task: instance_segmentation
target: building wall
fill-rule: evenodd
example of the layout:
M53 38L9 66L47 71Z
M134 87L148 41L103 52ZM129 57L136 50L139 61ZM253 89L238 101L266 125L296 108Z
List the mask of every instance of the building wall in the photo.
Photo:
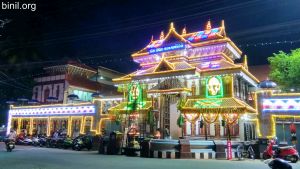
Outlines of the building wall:
M38 83L34 86L33 91L32 99L36 99L37 100L41 103L45 103L48 96L49 97L57 97L59 102L63 102L64 97L63 96L64 91L65 87L65 75L57 75L53 76L47 76L33 79Z
M177 103L171 103L170 106L170 134L173 139L179 139L177 138L181 137L181 130L178 126L177 124L177 120L179 116L180 112L177 109Z

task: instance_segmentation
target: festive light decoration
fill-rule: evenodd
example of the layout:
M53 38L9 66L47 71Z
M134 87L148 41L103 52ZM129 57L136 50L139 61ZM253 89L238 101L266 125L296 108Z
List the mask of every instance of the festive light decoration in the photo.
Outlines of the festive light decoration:
M222 100L218 99L212 99L208 100L200 100L196 101L196 102L193 107L198 108L213 108L220 107L221 103L222 105Z
M299 111L300 109L300 98L294 98L290 99L263 99L262 103L263 107L263 112L271 112L294 111Z
M95 134L100 134L100 130L99 126L101 126L103 120L109 119L107 114L102 114L102 111L99 111L99 115L100 121L99 125L93 128L93 123L94 119L93 116L98 110L95 106L96 100L101 102L100 106L100 110L102 110L103 102L111 101L112 102L119 102L124 98L96 98L92 100L93 104L80 103L78 104L68 104L70 105L62 104L40 105L14 107L16 106L11 105L8 117L7 133L9 133L12 124L12 120L17 120L18 129L17 127L17 133L20 133L21 129L21 125L24 120L29 120L29 134L33 134L34 122L35 119L46 119L47 123L46 132L47 136L50 136L52 119L66 119L67 123L67 134L70 135L72 134L72 123L73 119L81 119L80 133L85 133L84 129L85 123L84 119L91 119L91 125L90 131L97 133Z
M185 48L185 44L180 42L176 43L172 43L165 46L153 48L148 48L149 55L150 54L165 52L174 50L183 49Z
M204 113L202 116L205 122L209 124L214 123L219 119L219 114L215 113L211 113L207 114L209 113Z
M271 128L271 133L268 137L267 135L268 138L272 138L276 136L276 119L292 119L290 118L295 119L300 119L300 115L271 115L271 124L270 122Z
M216 98L223 97L223 87L222 78L219 76L212 76L214 77L207 78L206 81L206 97L209 98Z
M201 31L193 33L190 37L187 38L188 41L192 42L196 42L212 39L217 37L217 33L220 33L220 30L222 29L218 28L213 28L215 29L211 29L210 31Z
M79 115L94 114L95 112L95 106L93 105L89 105L87 106L70 106L52 107L34 108L23 108L13 109L9 110L9 114L12 116L18 116L22 117L27 116L41 116L60 115Z
M262 137L262 135L260 131L260 124L259 119L255 118L256 119L250 119L247 121L254 121L256 125L256 129L257 135L258 137Z
M216 63L209 62L205 62L201 64L201 69L213 69L221 67L220 66L220 64Z
M128 95L129 93L128 100L130 102L135 102L135 101L139 103L140 102L142 102L143 96L142 97L143 92L141 87L139 83L131 83L128 88Z
M229 113L231 114L225 113L227 114L221 114L223 115L223 119L225 119L226 123L230 125L235 124L233 123L237 123L236 122L239 118L239 114L237 113Z

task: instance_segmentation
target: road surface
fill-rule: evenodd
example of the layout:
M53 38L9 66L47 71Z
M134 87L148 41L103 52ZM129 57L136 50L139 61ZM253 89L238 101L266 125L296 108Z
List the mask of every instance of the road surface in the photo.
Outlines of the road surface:
M11 152L6 152L4 145L4 143L0 143L0 169L268 169L268 166L260 160L231 161L223 160L197 160L175 159L159 159L151 158L129 157L118 155L100 155L95 151L78 151L48 148L44 148L28 146L18 146ZM296 164L292 164L294 169L300 168L300 162Z

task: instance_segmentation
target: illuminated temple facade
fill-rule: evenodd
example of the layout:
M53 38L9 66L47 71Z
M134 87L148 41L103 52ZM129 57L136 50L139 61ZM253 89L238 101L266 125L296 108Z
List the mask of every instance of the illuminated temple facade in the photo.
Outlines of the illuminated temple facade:
M166 137L168 129L171 137L175 139L181 137L193 137L201 139L225 139L230 135L231 139L242 140L251 140L261 135L257 129L258 122L256 117L257 113L253 92L255 91L259 81L248 71L247 56L242 56L242 52L231 40L226 34L224 21L217 27L212 27L211 22L209 20L203 30L189 33L185 27L181 32L177 32L172 22L169 29L166 33L162 31L158 39L152 37L148 45L144 48L132 54L133 60L140 65L140 69L132 73L113 80L124 93L124 102L110 109L111 114L126 124L126 121L131 122L125 127L137 129L139 134L153 135L155 131L160 130L162 137ZM236 63L236 60L243 60L242 63ZM151 122L152 114L155 119ZM179 120L183 118L182 125Z

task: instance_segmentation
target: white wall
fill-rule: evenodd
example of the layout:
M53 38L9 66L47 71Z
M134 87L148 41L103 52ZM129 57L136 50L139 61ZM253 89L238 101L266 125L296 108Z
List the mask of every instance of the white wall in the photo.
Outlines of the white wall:
M34 86L33 90L32 99L35 99L39 101L39 102L43 102L45 97L47 97L43 94L45 94L45 91L48 87L50 94L49 92L49 96L56 97L58 98L58 101L63 101L64 97L64 83L58 83L56 84L52 84L42 85ZM57 91L59 88L59 93L57 97Z

